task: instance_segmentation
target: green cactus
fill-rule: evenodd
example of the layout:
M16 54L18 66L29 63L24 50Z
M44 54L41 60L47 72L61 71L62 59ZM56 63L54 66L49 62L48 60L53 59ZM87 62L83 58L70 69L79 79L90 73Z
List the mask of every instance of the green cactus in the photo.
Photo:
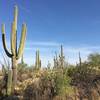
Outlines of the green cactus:
M4 73L5 75L7 71L4 65L2 63L2 73L4 77Z
M47 69L50 69L51 68L51 64L48 60Z
M39 50L37 50L36 53L36 59L35 66L38 71L41 67L41 63Z
M21 60L21 64L24 64L24 58L22 54Z
M83 65L82 64L80 53L79 51L79 66Z
M54 62L54 68L56 68L56 62L55 55L53 60Z
M59 57L59 60L60 64L59 64L62 69L64 66L64 59L65 59L63 51L63 46L61 44L61 49Z
M57 52L55 52L54 61L54 68L58 68L59 67L59 63L58 59Z
M10 57L12 60L12 75L13 73L12 81L12 85L13 83L12 87L13 85L12 89L12 93L14 90L16 85L17 79L17 60L22 56L25 42L26 34L27 28L26 30L26 26L25 22L22 26L22 30L21 37L20 41L19 48L17 48L17 24L18 10L17 6L15 6L14 15L14 21L12 23L12 27L11 31L12 29L11 34L11 52L9 52L6 45L5 30L5 24L2 24L2 40L4 49L8 57Z
M8 66L2 65L2 70L3 78L2 83L3 81L2 85L3 84L2 90L4 91L2 91L3 95L10 95L11 94L11 90L12 86L11 88L12 84L12 71Z

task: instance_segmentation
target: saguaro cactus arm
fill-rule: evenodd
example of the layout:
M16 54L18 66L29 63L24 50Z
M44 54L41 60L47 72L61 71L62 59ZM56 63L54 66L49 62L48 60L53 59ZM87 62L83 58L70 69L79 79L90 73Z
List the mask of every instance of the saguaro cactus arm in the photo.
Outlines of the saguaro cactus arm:
M16 28L15 23L14 21L12 24L11 37L11 50L13 55L17 54L16 53L16 31L15 26Z
M18 11L18 7L16 6L15 5L14 16L15 28L16 31L17 29L17 23Z
M17 44L17 20L18 14L18 10L17 6L15 6L14 15L14 20L12 24L11 37L11 50L13 54L13 55L17 55L17 46L16 48Z
M26 24L23 24L22 27L22 31L21 36L20 43L18 51L17 58L15 59L19 59L22 55L24 47L26 37L26 33L27 29L26 28Z
M6 44L5 31L5 26L6 25L2 24L2 41L4 49L7 55L7 56L11 58L13 56L8 50Z

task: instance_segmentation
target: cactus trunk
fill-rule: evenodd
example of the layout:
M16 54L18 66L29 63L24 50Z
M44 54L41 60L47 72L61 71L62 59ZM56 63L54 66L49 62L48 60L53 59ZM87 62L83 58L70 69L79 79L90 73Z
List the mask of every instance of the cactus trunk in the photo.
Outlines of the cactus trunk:
M12 57L12 70L13 74L12 83L12 92L14 92L15 86L16 88L17 78L17 62L15 57Z
M8 74L7 87L7 95L10 95L11 94L12 84L12 70L10 70L9 69Z

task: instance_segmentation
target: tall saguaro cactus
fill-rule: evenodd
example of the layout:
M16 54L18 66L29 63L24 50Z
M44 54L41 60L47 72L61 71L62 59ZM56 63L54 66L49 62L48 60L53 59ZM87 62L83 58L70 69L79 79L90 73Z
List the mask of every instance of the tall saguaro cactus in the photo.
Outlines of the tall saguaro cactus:
M15 6L14 11L14 19L12 23L11 34L11 43L10 41L11 47L11 53L9 52L6 45L5 30L5 24L2 24L2 40L4 49L8 57L10 57L12 60L12 67L13 75L12 82L13 86L12 84L13 88L12 86L12 91L14 91L16 85L17 79L17 60L22 56L25 42L26 34L27 29L26 28L26 24L24 24L26 23L22 24L22 30L21 37L20 41L19 48L17 48L17 24L18 10L17 6Z
M35 65L36 69L40 69L41 67L41 63L39 50L37 50L36 53L36 60Z

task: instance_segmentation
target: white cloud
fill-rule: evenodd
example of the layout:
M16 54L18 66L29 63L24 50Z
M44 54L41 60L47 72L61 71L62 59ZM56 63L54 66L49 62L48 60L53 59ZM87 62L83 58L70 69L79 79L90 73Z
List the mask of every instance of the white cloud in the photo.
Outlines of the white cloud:
M35 63L35 53L38 48L40 50L40 54L42 62L42 65L44 66L48 65L47 64L49 60L52 64L53 66L53 58L55 54L55 51L57 51L57 53L60 53L60 46L62 43L55 42L51 41L52 42L47 41L37 42L26 41L25 49L24 52L25 62L31 65ZM64 53L67 61L73 64L76 64L74 63L78 62L78 54L80 51L81 55L82 61L86 60L88 55L91 53L95 52L99 52L100 50L100 46L96 46L86 45L71 46L64 44L63 45L64 49ZM1 58L2 58L1 54L0 57Z
M62 44L60 43L47 41L39 41L41 42L34 41L36 42L31 41L27 41L26 44L26 45L30 45L31 47L31 45L36 46L58 46Z
M35 61L35 52L37 48L40 50L41 60L42 58L43 65L47 64L48 60L53 64L53 56L55 55L55 51L57 51L57 53L60 52L60 44L62 43L52 42L45 41L43 42L28 42L25 49L25 53L28 54L27 56L28 58L28 55L30 55L29 58L31 57L32 58L33 57ZM66 61L67 59L70 63L75 64L77 61L78 63L78 55L79 51L81 53L82 61L86 60L88 55L93 52L99 52L100 48L100 46L92 46L88 45L84 46L86 45L82 46L75 46L75 44L72 48L72 46L68 46L63 44L64 48L64 53L66 57ZM31 56L32 54L32 57Z

